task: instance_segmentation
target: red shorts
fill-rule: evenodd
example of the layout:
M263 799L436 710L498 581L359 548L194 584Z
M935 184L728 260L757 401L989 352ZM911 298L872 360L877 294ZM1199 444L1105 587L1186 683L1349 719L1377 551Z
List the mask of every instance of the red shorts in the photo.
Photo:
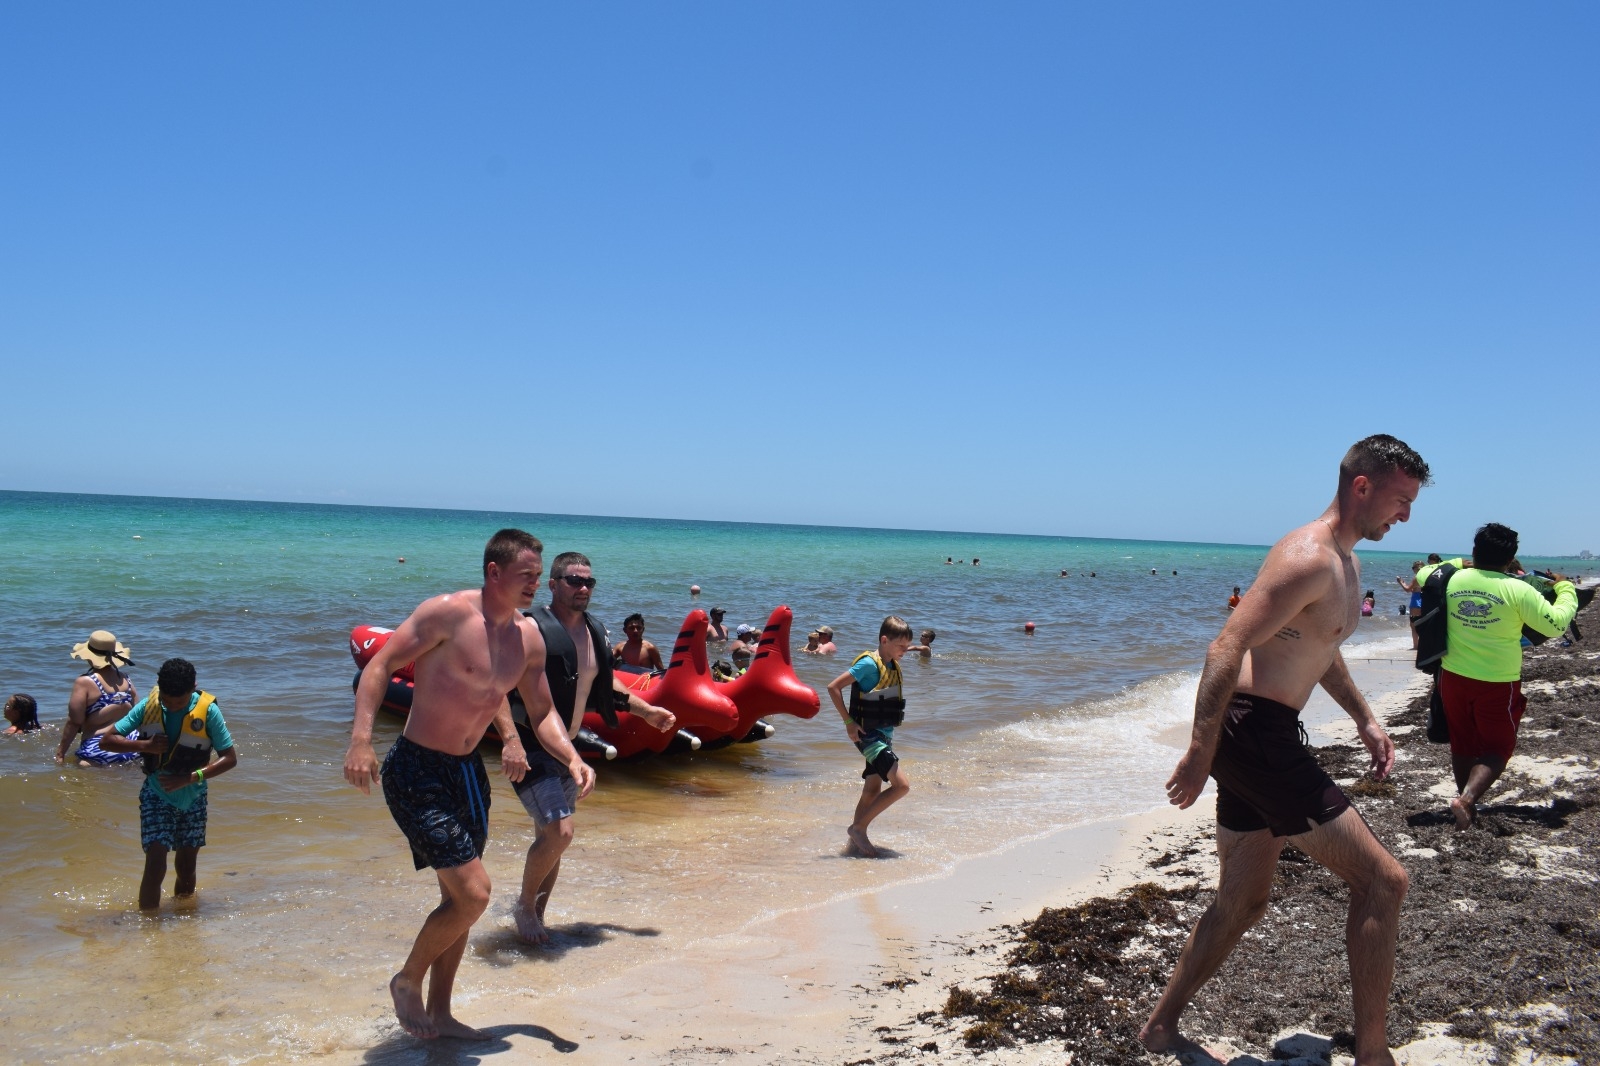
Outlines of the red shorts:
M1438 685L1450 731L1450 745L1453 756L1486 763L1503 770L1515 747L1519 725L1526 708L1520 682L1487 682L1464 677L1441 669L1438 674Z

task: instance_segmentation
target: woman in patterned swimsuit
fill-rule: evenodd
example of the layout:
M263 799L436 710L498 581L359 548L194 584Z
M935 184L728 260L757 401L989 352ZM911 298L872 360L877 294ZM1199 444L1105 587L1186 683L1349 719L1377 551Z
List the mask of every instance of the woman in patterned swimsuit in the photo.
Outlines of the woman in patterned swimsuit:
M130 762L139 758L138 753L104 751L94 734L101 728L120 719L137 700L137 692L131 680L119 670L117 664L132 665L128 648L118 642L112 633L98 629L85 642L74 646L71 656L89 662L90 669L76 680L69 702L67 719L55 757L56 762L62 763L74 738L81 732L85 739L76 753L81 766L114 765Z

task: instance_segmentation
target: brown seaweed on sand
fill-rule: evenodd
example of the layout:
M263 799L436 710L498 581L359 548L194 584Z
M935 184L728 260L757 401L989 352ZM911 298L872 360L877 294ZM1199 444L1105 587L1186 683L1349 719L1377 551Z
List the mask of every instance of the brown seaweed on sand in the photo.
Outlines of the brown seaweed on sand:
M1553 641L1527 652L1524 678L1529 704L1518 747L1504 778L1482 805L1477 827L1459 832L1433 787L1449 779L1448 748L1425 741L1426 696L1388 723L1402 756L1389 787L1361 781L1366 752L1350 745L1319 748L1318 759L1351 791L1364 818L1410 873L1411 886L1402 914L1390 1023L1390 1044L1403 1046L1436 1022L1451 1035L1489 1045L1500 1062L1526 1055L1600 1063L1600 716L1600 639L1567 647ZM961 1036L973 1050L1049 1041L1080 1062L1136 1064L1172 1059L1146 1055L1133 1039L1162 989L1186 934L1215 887L1170 882L1167 887L1145 884L1069 908L1049 909L1015 929L1003 971L988 979L988 989L951 988L943 1013L949 1019L974 1019ZM1335 1048L1350 1048L1350 993L1343 939L1347 890L1336 878L1289 847L1280 862L1271 907L1185 1014L1186 1030L1201 1041L1222 1039L1267 1057L1277 1037L1290 1032L1330 1034ZM1169 851L1149 864L1170 874L1177 861ZM1600 617L1589 607L1584 629L1600 634Z

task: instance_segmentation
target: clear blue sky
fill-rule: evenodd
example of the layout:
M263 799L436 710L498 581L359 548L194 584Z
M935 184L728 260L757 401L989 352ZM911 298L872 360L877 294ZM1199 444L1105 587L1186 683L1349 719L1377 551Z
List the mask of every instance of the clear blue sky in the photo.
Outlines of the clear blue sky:
M1530 554L1600 550L1593 406L1600 300L1600 10L1591 4L724 3L425 5L420 4L7 4L0 8L0 355L5 391L0 487L1265 543L1318 511L1331 495L1336 459L1358 436L1393 431L1432 461L1438 482L1384 547L1459 548L1489 518L1517 526Z

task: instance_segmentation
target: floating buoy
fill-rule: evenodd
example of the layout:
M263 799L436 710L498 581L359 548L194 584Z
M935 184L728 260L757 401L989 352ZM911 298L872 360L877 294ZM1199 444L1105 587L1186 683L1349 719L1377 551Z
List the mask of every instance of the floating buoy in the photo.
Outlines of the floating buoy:
M700 586L696 585L691 585L689 589L691 596L698 596L701 592Z
M1024 623L1024 631L1028 633L1033 633L1035 629L1035 625L1031 620Z
M133 534L132 539L137 540L142 540L142 536L138 535L134 535Z
M397 562L402 564L406 561L404 557L398 557Z

